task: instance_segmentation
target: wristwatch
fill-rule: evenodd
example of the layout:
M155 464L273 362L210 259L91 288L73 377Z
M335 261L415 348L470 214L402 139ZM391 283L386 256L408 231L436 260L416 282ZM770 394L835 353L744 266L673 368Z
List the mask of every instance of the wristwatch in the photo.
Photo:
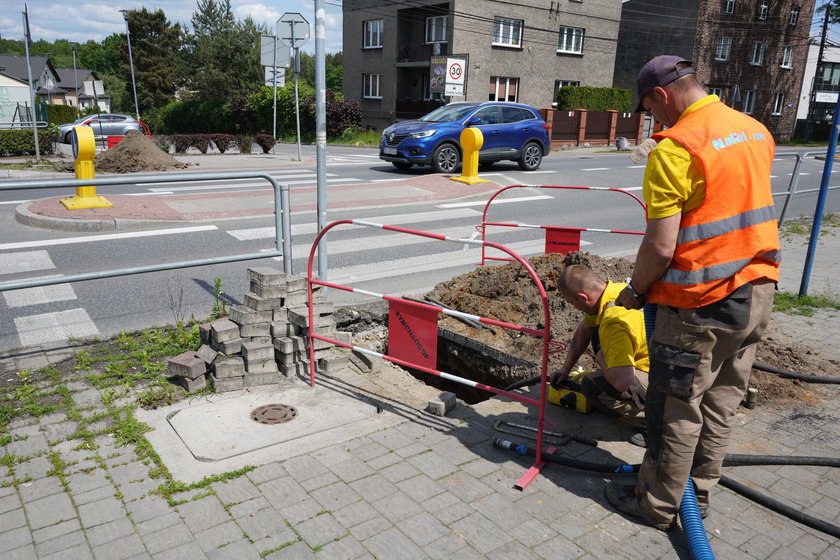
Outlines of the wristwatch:
M644 302L647 294L640 294L633 288L630 277L626 279L627 287L630 293L632 298Z

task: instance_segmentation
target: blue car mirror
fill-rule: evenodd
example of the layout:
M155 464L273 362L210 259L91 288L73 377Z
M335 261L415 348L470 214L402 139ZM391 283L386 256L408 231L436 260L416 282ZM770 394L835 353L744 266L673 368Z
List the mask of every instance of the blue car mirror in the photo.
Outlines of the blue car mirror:
M466 121L466 126L472 126L477 125L481 123L481 118L477 117L472 117Z

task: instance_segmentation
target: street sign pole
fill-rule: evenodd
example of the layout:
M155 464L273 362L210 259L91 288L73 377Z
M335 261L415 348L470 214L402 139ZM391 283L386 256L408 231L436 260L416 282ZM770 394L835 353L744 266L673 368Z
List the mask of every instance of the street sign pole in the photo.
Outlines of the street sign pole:
M295 95L296 119L297 141L297 149L298 161L302 161L301 150L300 120L299 111L299 101L298 84L300 68L299 54L299 47L294 47L294 73ZM292 27L292 40L294 43L294 27Z
M315 0L315 46L316 116L316 168L317 190L317 216L318 232L322 231L327 225L326 155L326 107L325 62L325 0ZM325 235L320 242L318 250L318 272L320 280L327 281L327 235Z
M277 118L277 73L277 37L272 35L273 43L273 70L272 77L273 99L273 137L274 141L272 145L272 154L276 154L277 132L276 128Z

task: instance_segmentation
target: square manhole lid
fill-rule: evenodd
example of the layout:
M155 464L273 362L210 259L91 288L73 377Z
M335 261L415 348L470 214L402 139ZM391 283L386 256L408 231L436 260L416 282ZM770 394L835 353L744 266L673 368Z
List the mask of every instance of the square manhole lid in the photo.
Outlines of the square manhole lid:
M377 415L380 410L376 405L321 388L295 386L244 394L215 402L207 402L172 412L167 417L167 421L196 460L204 462L220 461L276 445L327 432L336 428L345 428L355 422L360 422ZM252 420L252 412L261 407L279 402L296 410L294 421L275 424L263 424Z

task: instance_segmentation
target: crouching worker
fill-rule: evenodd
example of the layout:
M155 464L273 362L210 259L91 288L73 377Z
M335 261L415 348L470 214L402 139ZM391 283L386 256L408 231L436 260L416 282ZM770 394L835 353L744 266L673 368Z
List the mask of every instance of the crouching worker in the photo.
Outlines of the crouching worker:
M565 268L558 279L558 291L567 302L585 314L573 336L562 369L551 372L549 380L552 387L558 388L591 343L600 370L586 376L581 384L583 393L603 412L617 416L623 421L641 428L645 426L644 409L645 395L647 391L649 363L643 313L616 305L614 300L627 284L605 281L589 268L581 265L570 265ZM635 433L630 442L644 446L644 433Z

